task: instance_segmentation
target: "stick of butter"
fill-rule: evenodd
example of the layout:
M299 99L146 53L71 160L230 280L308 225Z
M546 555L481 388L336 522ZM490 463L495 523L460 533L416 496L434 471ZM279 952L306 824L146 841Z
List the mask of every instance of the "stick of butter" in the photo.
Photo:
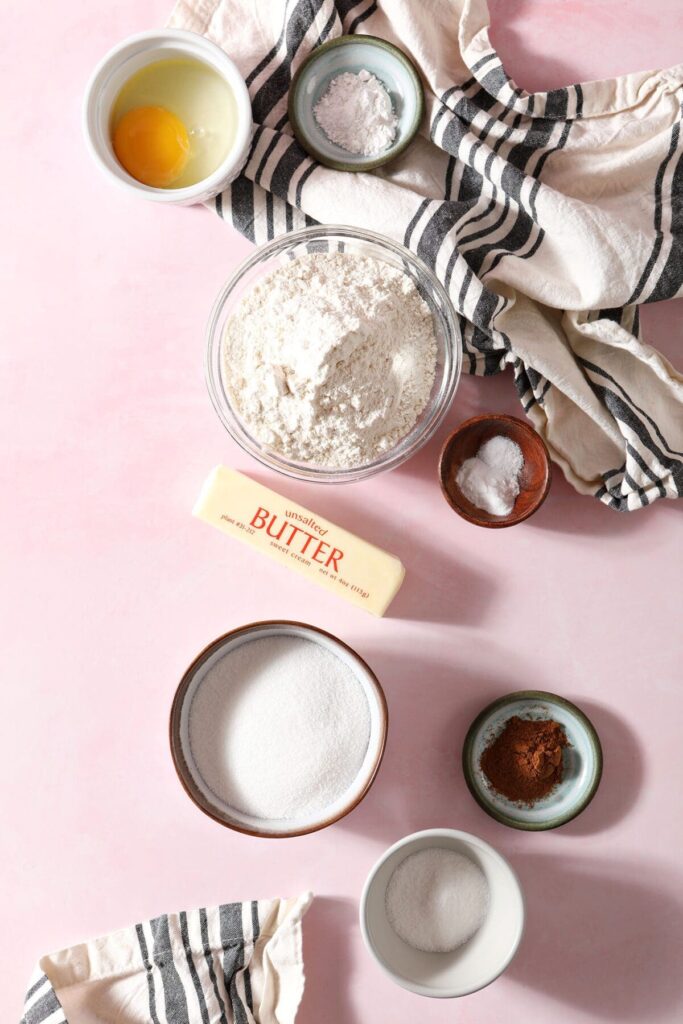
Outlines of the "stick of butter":
M208 476L193 510L193 515L278 561L354 604L376 615L383 615L398 591L406 571L398 559L238 472L218 466Z

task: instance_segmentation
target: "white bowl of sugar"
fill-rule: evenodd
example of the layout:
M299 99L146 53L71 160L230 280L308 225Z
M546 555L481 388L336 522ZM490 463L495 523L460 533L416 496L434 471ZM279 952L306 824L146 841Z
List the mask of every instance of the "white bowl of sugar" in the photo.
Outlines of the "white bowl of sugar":
M227 827L254 836L272 838L296 836L319 830L345 816L361 802L375 778L384 752L388 720L386 700L376 676L355 651L329 633L304 623L281 620L254 623L235 629L212 642L189 666L177 689L171 712L170 731L171 750L178 777L189 796L206 814Z
M507 861L489 844L469 833L448 829L431 829L408 835L389 848L373 867L364 886L360 906L360 922L363 939L371 955L395 983L419 995L440 998L454 998L475 992L493 982L510 964L520 944L524 927L524 902L518 879Z

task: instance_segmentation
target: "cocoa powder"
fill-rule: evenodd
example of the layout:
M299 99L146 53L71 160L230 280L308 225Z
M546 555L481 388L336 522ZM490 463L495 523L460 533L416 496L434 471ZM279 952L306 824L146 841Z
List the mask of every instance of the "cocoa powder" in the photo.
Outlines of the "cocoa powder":
M563 726L552 720L529 720L514 716L507 721L503 730L486 748L480 759L480 766L495 791L512 801L531 805L548 794L562 779L563 767L562 750L569 745Z

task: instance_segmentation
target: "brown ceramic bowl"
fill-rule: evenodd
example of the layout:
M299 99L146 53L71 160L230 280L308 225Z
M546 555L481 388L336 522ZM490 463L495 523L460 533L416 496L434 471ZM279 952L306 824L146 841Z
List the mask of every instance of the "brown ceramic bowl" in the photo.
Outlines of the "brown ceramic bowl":
M308 624L286 620L267 620L242 626L219 637L206 647L194 660L183 675L175 695L170 715L170 744L174 765L183 788L197 806L215 821L238 832L264 838L287 838L307 834L324 828L350 813L362 800L370 788L379 769L385 748L388 725L388 710L385 696L377 678L366 663L355 651L332 634ZM190 702L208 664L217 661L231 648L258 636L298 636L319 644L338 656L353 669L368 698L371 718L371 731L368 752L355 783L340 801L316 819L267 821L250 817L226 805L202 783L198 772L192 761L187 723Z
M449 505L462 517L475 525L490 528L501 528L515 525L530 517L542 504L548 493L551 480L551 468L549 454L544 441L528 422L506 414L486 414L466 420L449 436L442 450L439 469L441 489ZM483 444L491 438L502 435L520 445L524 459L524 464L520 476L520 491L512 511L508 516L497 516L477 507L466 498L456 483L456 476L463 462L476 455Z

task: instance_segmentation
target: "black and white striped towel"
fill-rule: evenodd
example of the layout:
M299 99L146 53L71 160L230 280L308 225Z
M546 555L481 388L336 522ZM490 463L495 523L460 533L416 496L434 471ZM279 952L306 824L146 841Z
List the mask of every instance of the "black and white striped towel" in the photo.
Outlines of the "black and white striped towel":
M373 229L402 241L438 272L459 312L464 334L465 367L473 374L490 374L512 366L520 401L570 482L582 493L593 494L617 510L634 510L659 498L683 495L683 377L640 338L638 304L677 296L683 291L683 145L681 130L683 66L533 94L524 93L507 75L489 40L486 0L269 0L179 0L170 24L205 34L222 46L237 62L249 85L256 128L250 157L241 177L215 202L217 212L255 243L313 222L342 223ZM308 158L292 137L287 120L287 93L292 74L314 46L331 37L356 31L388 38L410 53L424 76L428 114L420 137L396 163L371 175L347 175L324 168Z
M23 1024L101 1024L105 1021L120 1024L293 1024L304 988L301 919L311 902L310 893L291 900L250 901L166 915L42 958L26 997Z

